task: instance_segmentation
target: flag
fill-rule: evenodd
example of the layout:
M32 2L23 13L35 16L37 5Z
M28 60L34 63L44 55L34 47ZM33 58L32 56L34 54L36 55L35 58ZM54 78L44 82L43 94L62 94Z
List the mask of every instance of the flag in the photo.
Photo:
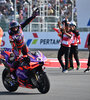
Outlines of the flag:
M58 33L60 33L59 30L60 29L54 28L53 29Z

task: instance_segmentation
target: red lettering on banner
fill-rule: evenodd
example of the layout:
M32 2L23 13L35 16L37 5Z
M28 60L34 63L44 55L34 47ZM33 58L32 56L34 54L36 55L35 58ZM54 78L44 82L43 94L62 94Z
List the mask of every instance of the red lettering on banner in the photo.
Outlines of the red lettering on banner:
M37 33L33 33L34 38L38 38L38 37Z
M2 47L5 45L5 41L2 40L1 48Z
M88 39L90 34L90 32L87 36L84 48L88 48L87 43L88 43Z

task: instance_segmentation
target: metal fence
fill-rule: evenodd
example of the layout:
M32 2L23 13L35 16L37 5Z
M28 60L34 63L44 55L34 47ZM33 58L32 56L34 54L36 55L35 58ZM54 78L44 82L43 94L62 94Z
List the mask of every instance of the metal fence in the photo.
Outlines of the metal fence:
M54 31L53 28L57 27L57 21L59 20L63 21L61 20L66 16L68 16L69 20L69 21L73 19L73 20L77 21L77 18L75 14L77 12L73 13L72 10L75 5L75 2L71 3L73 2L68 2L69 1L76 1L74 0L65 0L67 1L66 3L64 2L60 2L60 0L7 0L11 2L0 2L0 25L3 29L4 31L8 31L10 21L15 20L19 21L17 22L22 22L27 18L31 16L33 11L36 7L39 7L40 11L39 16L36 17L30 24L25 27L23 31L38 32L36 31L41 32L52 32ZM89 31L90 29L84 28L79 28L80 31ZM2 0L0 1L4 1L6 0ZM64 15L63 13L64 10Z

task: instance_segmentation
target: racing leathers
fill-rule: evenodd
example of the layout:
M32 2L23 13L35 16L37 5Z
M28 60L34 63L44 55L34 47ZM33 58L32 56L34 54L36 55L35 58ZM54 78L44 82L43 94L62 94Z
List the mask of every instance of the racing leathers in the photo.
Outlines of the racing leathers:
M19 28L17 32L16 30L16 32L11 30L10 28L8 32L9 34L9 40L12 46L12 50L15 56L15 60L12 65L11 68L11 72L15 72L16 68L17 70L18 64L18 59L20 54L21 56L21 52L23 55L27 55L29 51L27 46L26 45L25 40L24 42L24 38L23 31L22 31L25 26L27 25L37 16L36 12L37 11L33 12L32 16L26 19L24 22L20 23L19 27L17 28Z
M19 29L19 31L18 32L14 34L14 32L10 30L8 31L9 35L9 40L12 46L12 50L15 55L18 56L21 54L21 51L23 55L27 55L28 51L29 51L28 48L25 43L23 33L22 31L24 27L30 23L35 17L36 16L31 16L33 17L30 17L24 21L24 22L20 24Z

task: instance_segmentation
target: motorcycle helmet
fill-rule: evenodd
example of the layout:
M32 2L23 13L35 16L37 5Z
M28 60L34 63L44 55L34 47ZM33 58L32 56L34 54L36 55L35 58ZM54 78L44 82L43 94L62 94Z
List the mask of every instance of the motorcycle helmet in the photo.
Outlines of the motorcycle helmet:
M70 24L70 26L75 26L76 28L76 22L75 21L71 21Z
M20 24L16 21L12 21L11 23L10 21L9 28L12 32L17 33L19 30ZM15 29L16 28L18 29Z

